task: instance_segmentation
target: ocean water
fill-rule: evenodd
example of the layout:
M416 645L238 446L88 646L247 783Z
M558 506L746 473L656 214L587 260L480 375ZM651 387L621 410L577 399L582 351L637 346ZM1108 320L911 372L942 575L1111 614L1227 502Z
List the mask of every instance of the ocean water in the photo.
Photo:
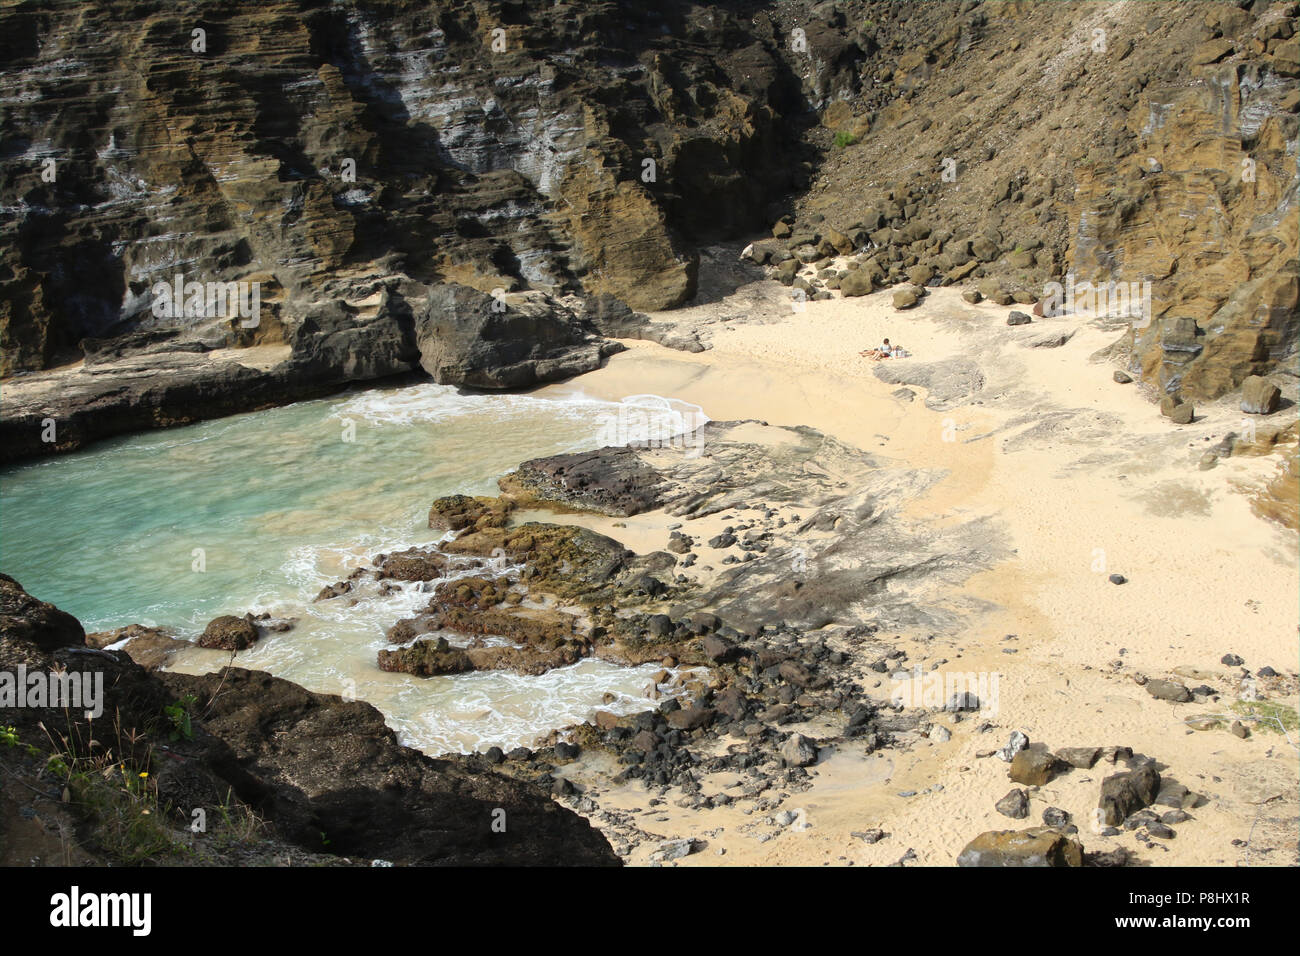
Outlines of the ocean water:
M701 420L700 409L654 396L632 396L618 404L586 397L578 389L556 397L461 394L454 387L424 384L364 391L104 442L84 451L0 470L0 567L37 596L79 617L89 633L136 623L169 628L190 640L216 615L266 612L299 619L293 631L269 635L236 658L240 666L265 670L316 691L352 695L377 705L405 742L431 753L526 745L549 729L585 719L598 707L628 714L649 705L639 694L657 667L624 668L588 660L535 678L493 671L425 679L378 671L375 661L387 627L429 600L413 587L346 608L347 598L312 604L317 592L381 552L437 541L441 533L426 528L432 500L450 493L495 494L497 478L525 459L643 437L638 429L665 436ZM224 666L230 654L191 647L173 659L172 669L198 673ZM600 703L607 691L619 696L613 704Z

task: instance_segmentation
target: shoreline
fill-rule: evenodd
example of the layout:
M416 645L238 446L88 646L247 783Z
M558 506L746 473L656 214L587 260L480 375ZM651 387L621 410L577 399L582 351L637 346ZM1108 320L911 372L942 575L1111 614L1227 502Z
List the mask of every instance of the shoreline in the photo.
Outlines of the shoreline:
M1129 851L1128 862L1223 865L1234 861L1232 839L1276 852L1291 816L1260 831L1251 810L1263 785L1294 807L1295 747L1233 706L1241 688L1219 656L1238 653L1252 670L1292 660L1297 605L1295 534L1252 514L1246 488L1263 486L1275 466L1274 455L1227 455L1210 470L1199 469L1200 456L1240 421L1227 400L1204 407L1191 425L1172 426L1140 387L1113 382L1109 364L1091 358L1113 341L1115 330L1073 319L1039 319L1026 329L1003 326L1005 307L963 303L959 289L933 289L914 310L897 312L885 294L812 302L794 313L777 283L760 280L715 303L655 315L655 323L713 337L711 350L690 353L632 339L600 369L527 392L542 399L581 396L613 401L644 393L699 406L725 434L725 453L743 466L732 481L735 505L686 516L685 532L700 542L726 532L750 489L780 554L839 498L859 501L883 535L869 580L874 590L827 612L827 625L796 623L818 653L833 652L834 692L799 696L802 713L762 718L767 730L753 739L739 721L691 739L692 759L715 767L651 785L628 778L599 739L603 719L550 732L526 758L507 758L505 775L554 782L553 796L602 831L626 863L948 865L977 833L1032 826L1044 810L1063 813L1090 854ZM1121 768L1102 764L1026 790L1029 816L1011 820L993 808L1010 787L1007 765L990 756L1016 730L1045 748L1128 748L1156 759L1168 779L1207 798L1168 843L1094 834L1088 825L1101 778ZM634 563L667 556L683 517L661 506L620 517L528 498L525 492L507 526L534 520L587 529L635 552ZM963 715L931 704L889 707L901 674L929 672L974 676L993 689L994 708ZM773 474L744 471L759 460L768 468L811 434L824 450L806 459L794 503L773 499ZM878 710L883 743L856 739L835 720L848 681ZM697 597L673 617L714 609L729 570L702 563L688 573ZM1209 691L1181 705L1154 698L1142 688L1147 679L1176 679ZM871 364L856 352L885 335L906 345L913 357ZM790 770L779 742L786 736L818 742L813 763ZM1227 733L1227 722L1193 731L1186 722L1215 712L1247 720L1248 740ZM738 745L777 770L754 778L725 765ZM1295 710L1296 675L1288 671L1263 689L1272 702ZM682 704L728 686L725 680L692 683ZM808 539L820 546L848 538L833 522ZM900 652L898 674L878 664L885 647ZM664 856L666 844L695 840L686 856ZM1295 413L1282 410L1260 426L1283 428ZM582 743L577 759L556 744L570 739ZM881 631L862 648L857 626ZM667 468L674 454L640 453ZM697 545L705 563L723 555ZM762 613L784 613L774 597Z
M684 356L635 342L603 368L540 392L558 394L575 385L585 394L608 399L648 392L697 404L713 419L760 418L774 425L809 425L915 468L942 468L944 476L906 505L909 516L942 525L988 521L1004 528L1014 554L970 576L952 597L972 610L961 634L904 635L930 652L924 665L960 654L960 667L1002 675L997 733L974 734L952 725L953 743L893 752L889 787L853 784L861 761L845 753L811 769L816 782L802 801L814 829L781 837L784 844L804 838L804 850L716 835L726 858L690 857L684 863L817 863L826 843L856 848L850 862L884 865L911 847L919 864L950 865L965 842L982 830L1016 827L992 807L1009 787L1004 765L974 754L999 747L1016 728L1051 748L1123 745L1153 755L1191 789L1209 784L1215 795L1174 840L1138 855L1149 862L1193 865L1234 863L1231 839L1247 839L1254 820L1248 808L1261 780L1283 789L1293 807L1296 753L1283 737L1256 724L1250 739L1187 728L1186 719L1227 710L1235 679L1218 658L1237 653L1252 669L1294 660L1297 590L1294 534L1254 515L1235 483L1260 485L1271 476L1274 457L1230 457L1208 472L1196 469L1200 450L1244 419L1224 402L1205 407L1192 426L1172 426L1137 387L1113 383L1110 365L1086 359L1114 339L1114 332L1039 319L1034 325L1072 332L1064 346L1018 350L1002 321L1006 308L961 303L958 289L938 289L915 311L893 312L883 295L809 303L803 313L765 324L720 323L709 352ZM982 390L947 408L926 409L921 386L915 401L902 402L846 340L853 329L864 345L887 334L913 352L894 369L973 356L988 379ZM1123 842L1087 837L1086 816L1100 773L1050 787L1055 796L1032 797L1033 817L1050 802L1072 814L1086 846ZM1216 700L1176 704L1153 698L1134 680L1149 676L1194 682L1217 675ZM593 528L639 550L655 544L653 515L640 515L632 535L611 518L557 519ZM744 818L709 810L664 821L676 836L745 826ZM864 845L849 834L875 825L898 831L908 843ZM603 798L624 810L645 802L649 792L616 788ZM945 788L910 800L889 795L938 782ZM1280 703L1296 706L1293 675ZM706 306L676 313L693 321ZM1110 573L1125 574L1124 585L1109 583Z

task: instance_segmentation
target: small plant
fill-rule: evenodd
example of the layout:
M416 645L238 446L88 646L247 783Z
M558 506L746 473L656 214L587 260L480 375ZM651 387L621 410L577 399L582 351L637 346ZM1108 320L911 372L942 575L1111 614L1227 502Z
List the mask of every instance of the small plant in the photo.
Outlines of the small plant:
M836 133L834 139L834 147L838 149L845 148L857 142L856 137L850 132L842 130Z
M1279 733L1294 732L1300 729L1300 714L1295 709L1267 701L1251 701L1239 700L1231 704L1231 710L1244 716L1258 718L1255 725L1260 729Z
M36 747L30 744L25 744L21 742L17 729L12 726L0 727L0 742L10 747L20 747L30 756L37 756L41 753Z
M265 839L265 823L252 808L236 802L233 798L232 792L228 790L225 800L216 808L220 821L215 833L216 842L223 847L253 844Z
M196 703L197 699L195 695L190 694L185 696L178 701L163 708L164 712L172 725L170 736L171 741L186 740L191 740L193 736L190 708Z

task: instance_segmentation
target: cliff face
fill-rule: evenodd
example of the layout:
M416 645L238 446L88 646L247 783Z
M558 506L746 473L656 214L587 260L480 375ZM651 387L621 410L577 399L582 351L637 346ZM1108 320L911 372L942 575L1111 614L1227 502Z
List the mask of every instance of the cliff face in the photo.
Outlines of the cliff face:
M920 5L857 4L850 14L871 25L871 45L879 48L864 66L862 93L821 111L823 129L809 137L828 148L828 159L799 206L793 228L777 227L793 243L846 235L876 260L882 280L943 285L987 278L1024 303L1043 299L1048 282L1146 284L1152 313L1137 323L1119 317L1110 356L1163 391L1208 400L1234 390L1251 374L1295 373L1297 306L1296 142L1300 54L1295 3L951 3Z
M390 306L383 295L403 281L614 294L634 308L665 308L687 300L695 282L694 240L759 228L767 201L800 184L794 127L803 109L802 81L787 62L770 18L755 4L578 4L365 2L333 5L285 0L258 4L28 2L7 6L0 16L0 78L7 92L1 141L0 334L5 375L76 357L79 341L168 325L205 326L209 346L284 343L324 303L339 303L362 323ZM179 274L198 282L260 281L262 321L251 329L219 317L157 317L152 287Z
M1295 3L1117 3L843 2L606 3L443 2L81 3L46 0L7 5L0 13L0 374L7 377L1 426L6 458L72 449L97 436L287 401L344 384L422 369L440 381L511 388L592 368L612 349L575 295L647 310L674 307L695 294L700 243L775 229L764 259L860 253L875 284L999 281L1007 300L1037 301L1050 281L1145 283L1153 310L1149 323L1118 322L1111 356L1164 391L1201 399L1224 395L1252 374L1295 371L1297 320L1296 79L1300 74ZM257 284L260 312L251 321L223 294L210 309L168 309L158 290L182 275L184 282ZM476 301L470 293L528 292L528 308L507 322L449 312L439 303ZM493 327L543 337L494 352L480 369L476 339ZM85 368L39 375L85 357Z

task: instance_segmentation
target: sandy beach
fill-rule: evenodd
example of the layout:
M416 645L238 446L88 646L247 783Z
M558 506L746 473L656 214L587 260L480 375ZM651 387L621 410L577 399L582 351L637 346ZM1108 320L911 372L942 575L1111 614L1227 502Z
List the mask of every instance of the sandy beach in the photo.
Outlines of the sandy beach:
M781 819L738 803L711 809L680 809L637 784L610 787L599 767L574 764L569 773L593 786L600 808L632 814L653 837L707 839L709 850L679 860L680 865L806 864L951 865L964 845L980 831L1036 826L1049 806L1069 812L1088 851L1124 846L1152 865L1292 865L1295 855L1296 731L1249 717L1237 668L1220 663L1225 654L1237 654L1252 672L1268 665L1281 675L1258 683L1259 696L1296 712L1297 535L1251 513L1249 493L1274 475L1281 456L1222 457L1214 468L1199 469L1202 454L1247 418L1228 400L1199 407L1191 425L1171 425L1139 384L1116 384L1111 363L1091 359L1119 333L1069 316L1010 328L1005 307L962 302L960 288L933 289L914 310L896 311L887 293L806 303L796 312L775 282L756 282L713 304L652 317L701 329L713 348L693 355L634 340L604 368L542 393L583 393L612 400L644 392L695 403L713 420L758 419L774 425L808 425L898 464L944 471L943 478L908 504L909 517L941 528L982 521L1007 544L1007 555L946 594L962 623L942 633L897 633L912 665L997 674L997 711L957 720L937 712L931 722L947 729L865 757L849 744L821 755L808 790L780 802ZM991 755L1017 729L1048 748L1125 746L1156 759L1163 775L1204 796L1173 838L1142 846L1130 831L1106 838L1094 832L1092 815L1101 778L1117 770L1103 760L1091 769L1074 769L1031 791L1028 819L1010 820L993 807L1013 787L1006 763ZM978 367L983 386L957 394L943 382L931 389L881 381L860 351L888 336L912 356L886 362L899 382L910 382L909 367L966 359ZM568 515L642 553L665 547L670 517L654 512L624 520ZM1218 695L1181 704L1155 698L1141 685L1145 678L1171 678ZM872 695L889 696L889 676L866 674ZM628 861L649 863L654 841L640 844ZM852 834L882 828L887 837L871 844ZM1239 717L1250 734L1242 740L1227 729ZM1283 410L1261 421L1275 423L1294 413ZM1228 715L1213 726L1197 718Z

